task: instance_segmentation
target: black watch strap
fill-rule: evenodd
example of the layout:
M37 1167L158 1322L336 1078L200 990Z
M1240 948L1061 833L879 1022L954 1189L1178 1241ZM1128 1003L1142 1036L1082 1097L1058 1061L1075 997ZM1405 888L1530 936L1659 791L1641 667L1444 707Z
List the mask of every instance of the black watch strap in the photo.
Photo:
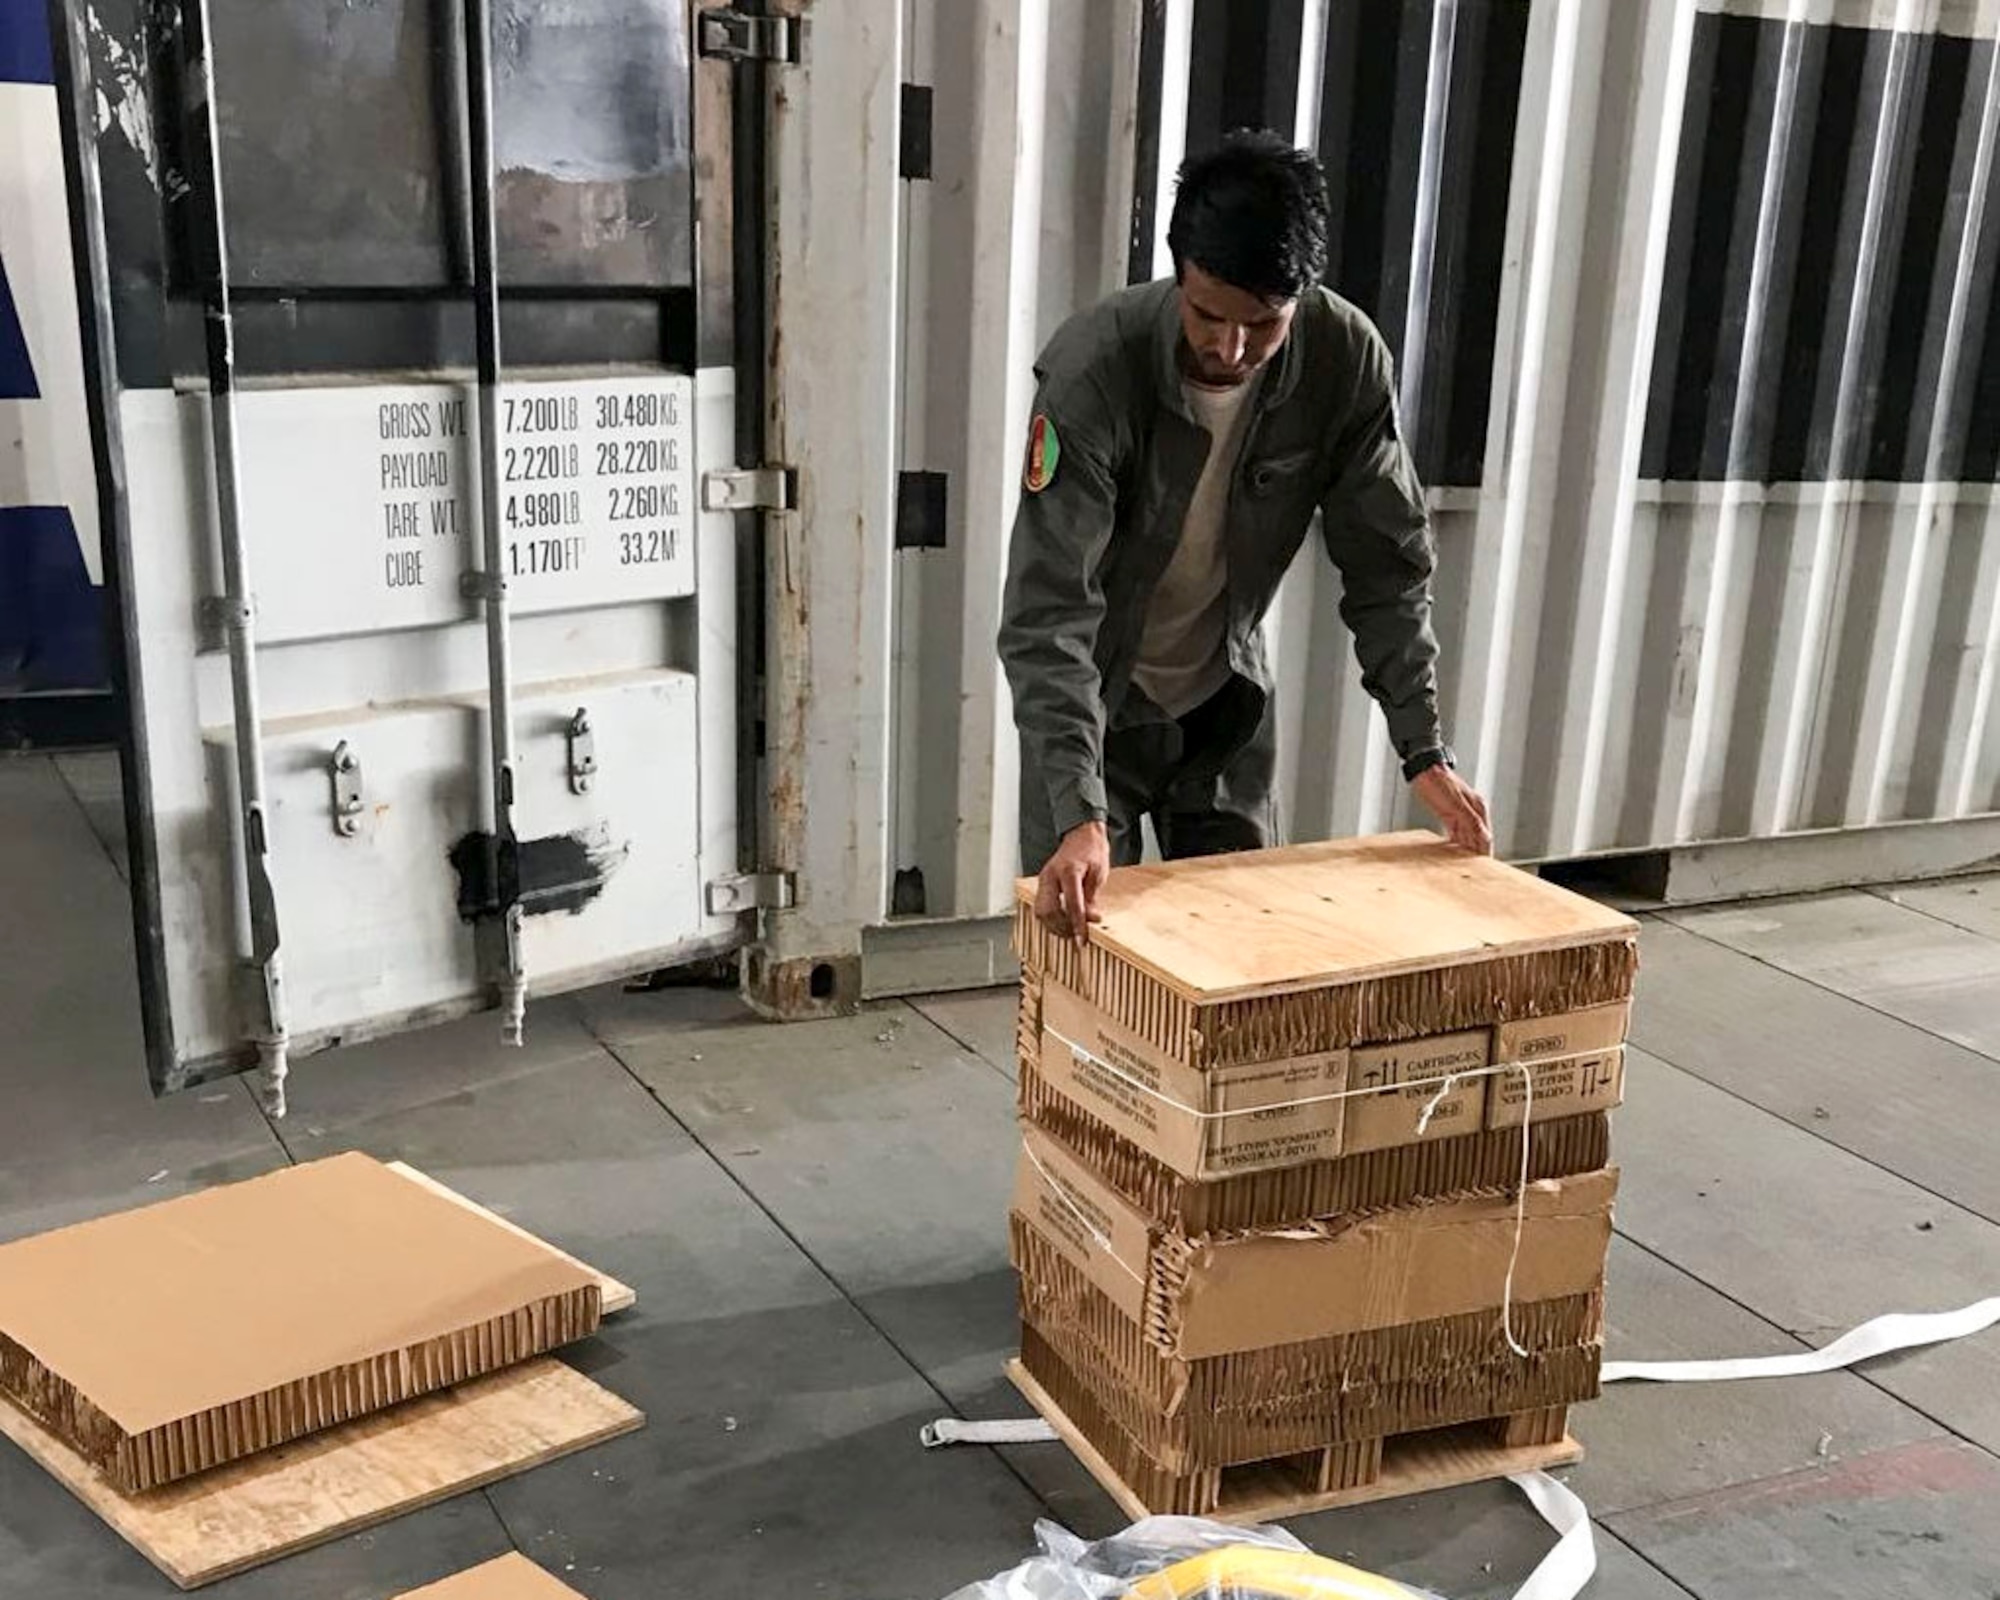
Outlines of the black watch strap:
M1454 753L1447 746L1437 746L1413 754L1402 762L1402 770L1405 781L1412 781L1424 772L1440 765L1456 768Z

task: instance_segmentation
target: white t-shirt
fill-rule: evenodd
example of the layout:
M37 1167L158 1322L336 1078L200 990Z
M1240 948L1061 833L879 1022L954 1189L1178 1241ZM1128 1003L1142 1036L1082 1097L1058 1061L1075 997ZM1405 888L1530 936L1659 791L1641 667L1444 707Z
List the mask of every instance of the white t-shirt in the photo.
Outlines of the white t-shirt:
M1222 390L1184 382L1184 392L1194 416L1212 436L1210 452L1188 506L1178 547L1152 596L1132 677L1148 698L1176 719L1195 709L1221 689L1231 673L1225 648L1228 617L1226 527L1230 490L1262 374L1232 388Z

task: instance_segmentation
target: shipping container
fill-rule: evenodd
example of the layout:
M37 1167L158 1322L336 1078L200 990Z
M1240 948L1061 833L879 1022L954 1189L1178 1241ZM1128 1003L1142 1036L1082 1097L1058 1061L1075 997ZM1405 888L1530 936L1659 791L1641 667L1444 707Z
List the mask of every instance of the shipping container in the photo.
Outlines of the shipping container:
M2000 0L1091 0L849 0L716 10L651 0L55 1L45 47L0 42L1 154L0 424L21 431L28 489L0 475L10 560L24 509L71 571L34 626L109 594L105 652L118 692L150 1068L162 1090L258 1064L275 1091L291 1056L489 1006L512 1032L535 995L738 951L752 1002L781 1017L1006 976L1019 765L994 638L1037 349L1064 317L1120 285L1162 274L1175 168L1232 126L1266 124L1320 150L1336 208L1332 285L1376 317L1398 358L1403 422L1430 490L1447 730L1513 857L1686 899L1951 870L2000 853L2000 318L1991 314L2000 244ZM1266 626L1281 715L1281 812L1291 838L1367 832L1412 820L1394 759L1334 611L1339 579L1309 545Z
M1272 126L1321 152L1335 205L1331 284L1374 316L1398 356L1402 409L1435 518L1444 719L1463 768L1492 800L1503 854L1674 898L1712 898L1953 870L2000 853L2000 509L2000 317L1992 314L2000 240L1998 6L1857 0L1368 0L1150 0L1099 9L1018 3L983 7L980 27L913 28L945 105L970 105L969 126L938 120L933 184L910 205L905 465L945 481L944 545L897 554L889 903L952 919L994 912L1007 901L1014 822L1011 728L991 650L1017 453L1027 422L1029 367L1041 339L1096 294L1172 270L1164 241L1177 162L1236 126ZM1280 695L1280 810L1291 838L1331 837L1417 822L1335 610L1339 578L1309 542L1266 628Z

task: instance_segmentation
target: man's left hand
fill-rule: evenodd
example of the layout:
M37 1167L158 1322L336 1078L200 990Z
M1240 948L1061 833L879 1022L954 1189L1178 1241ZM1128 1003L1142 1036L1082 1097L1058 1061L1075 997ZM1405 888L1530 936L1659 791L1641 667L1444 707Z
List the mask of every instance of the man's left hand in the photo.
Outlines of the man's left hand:
M1448 765L1437 764L1420 773L1410 784L1414 795L1439 823L1452 843L1476 854L1491 855L1493 840L1487 805L1483 798Z

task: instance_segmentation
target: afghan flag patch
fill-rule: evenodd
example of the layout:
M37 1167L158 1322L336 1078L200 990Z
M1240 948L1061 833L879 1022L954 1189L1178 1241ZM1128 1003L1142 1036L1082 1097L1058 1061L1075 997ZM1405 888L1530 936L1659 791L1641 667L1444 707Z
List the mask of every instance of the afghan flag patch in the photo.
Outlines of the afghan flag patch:
M1054 424L1046 415L1037 413L1031 422L1024 474L1024 486L1029 493L1039 493L1048 487L1055 477L1060 458L1060 444Z

